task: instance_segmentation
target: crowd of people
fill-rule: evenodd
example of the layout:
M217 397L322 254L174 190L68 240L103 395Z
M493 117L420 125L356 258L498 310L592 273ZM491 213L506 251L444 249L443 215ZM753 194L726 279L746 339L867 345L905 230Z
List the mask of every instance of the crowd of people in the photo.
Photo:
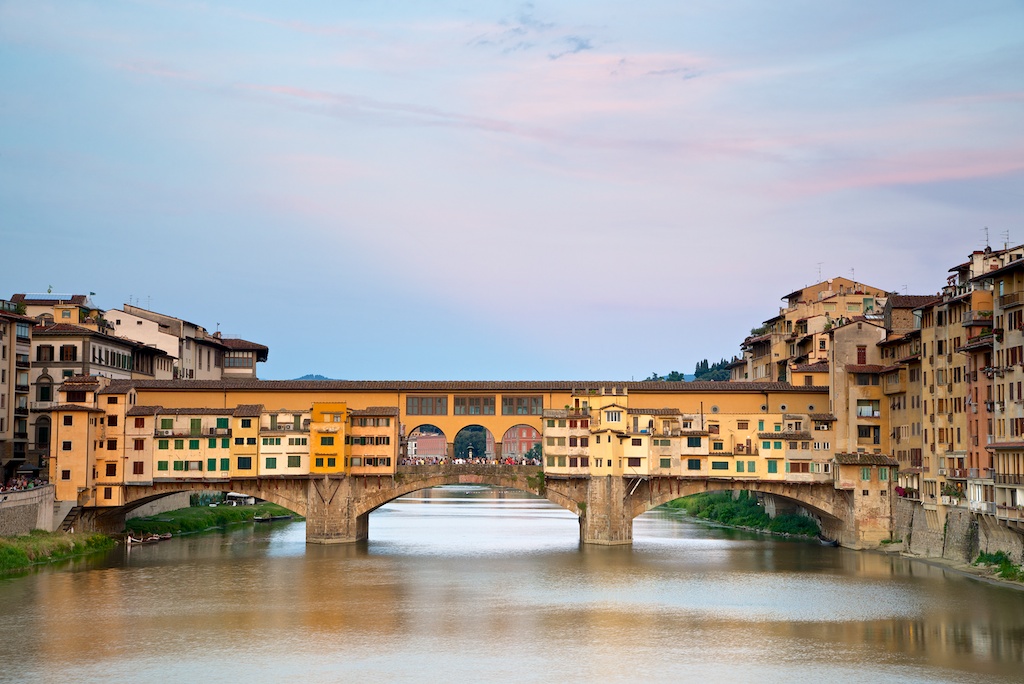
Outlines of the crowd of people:
M498 465L521 466L537 466L541 465L540 459L506 457L502 459L490 458L459 458L451 459L439 456L419 456L403 458L399 465L408 466L445 465L449 464L458 465Z
M31 478L24 476L17 476L11 478L0 487L0 492L9 492L27 490L45 484L45 482L39 478Z

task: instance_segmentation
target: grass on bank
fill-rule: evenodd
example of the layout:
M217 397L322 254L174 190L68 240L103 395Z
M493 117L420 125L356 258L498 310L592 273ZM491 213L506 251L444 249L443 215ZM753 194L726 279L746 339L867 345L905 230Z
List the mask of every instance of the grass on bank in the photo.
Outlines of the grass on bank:
M820 533L820 529L816 521L809 517L796 514L782 514L773 519L768 516L764 509L757 501L755 496L746 491L741 491L735 499L731 492L702 493L674 500L668 503L669 507L684 510L687 514L697 518L716 522L730 526L751 528L781 534L796 536L814 537Z
M233 506L219 505L215 507L205 506L197 506L170 511L143 518L133 518L126 521L126 530L133 536L170 533L175 534L184 534L204 531L213 528L251 521L257 515L263 516L294 515L291 511L270 502L262 502L251 506ZM298 515L294 519L301 519Z
M76 556L112 549L116 544L115 540L101 533L78 533L48 532L41 530L33 530L29 534L0 538L0 572L7 572L25 569L34 564L59 561Z
M996 566L996 575L1003 579L1020 582L1024 582L1024 568L1013 563L1006 552L1002 551L993 553L981 552L974 564L976 566L981 565L992 566Z

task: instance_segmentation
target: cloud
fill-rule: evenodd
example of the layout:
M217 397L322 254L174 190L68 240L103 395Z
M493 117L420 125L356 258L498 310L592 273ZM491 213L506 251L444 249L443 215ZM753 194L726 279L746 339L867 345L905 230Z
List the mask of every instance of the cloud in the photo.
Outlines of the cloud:
M576 54L588 50L592 50L593 46L590 39L578 36L566 36L561 42L569 44L568 48L556 53L551 53L548 55L550 60L556 60L567 55Z

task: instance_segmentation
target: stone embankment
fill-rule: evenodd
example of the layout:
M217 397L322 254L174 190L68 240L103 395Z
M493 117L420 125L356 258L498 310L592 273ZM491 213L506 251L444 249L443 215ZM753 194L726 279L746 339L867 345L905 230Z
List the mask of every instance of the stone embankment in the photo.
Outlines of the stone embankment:
M984 579L989 579L1024 589L1023 583L1004 580L997 576L993 567L972 565L981 553L1005 552L1012 562L1020 565L1024 564L1024 536L997 523L990 516L978 515L965 508L953 508L948 511L944 522L940 524L937 512L927 510L917 502L899 498L894 505L894 539L899 541L883 548L886 553L897 553Z

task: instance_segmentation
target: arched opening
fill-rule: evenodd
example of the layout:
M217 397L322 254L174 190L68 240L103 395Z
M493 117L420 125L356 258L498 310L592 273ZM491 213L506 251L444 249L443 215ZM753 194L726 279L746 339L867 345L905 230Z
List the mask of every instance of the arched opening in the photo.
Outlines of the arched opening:
M503 462L518 463L527 463L533 465L541 465L541 433L531 425L518 424L508 429L503 436L501 453Z
M415 428L409 433L406 446L406 457L410 465L423 465L435 463L448 457L448 444L446 436L440 428L431 424L425 424Z
M477 463L491 461L496 458L495 441L492 433L481 425L470 425L461 429L457 434L454 441L453 457L456 464L461 462L470 463Z

